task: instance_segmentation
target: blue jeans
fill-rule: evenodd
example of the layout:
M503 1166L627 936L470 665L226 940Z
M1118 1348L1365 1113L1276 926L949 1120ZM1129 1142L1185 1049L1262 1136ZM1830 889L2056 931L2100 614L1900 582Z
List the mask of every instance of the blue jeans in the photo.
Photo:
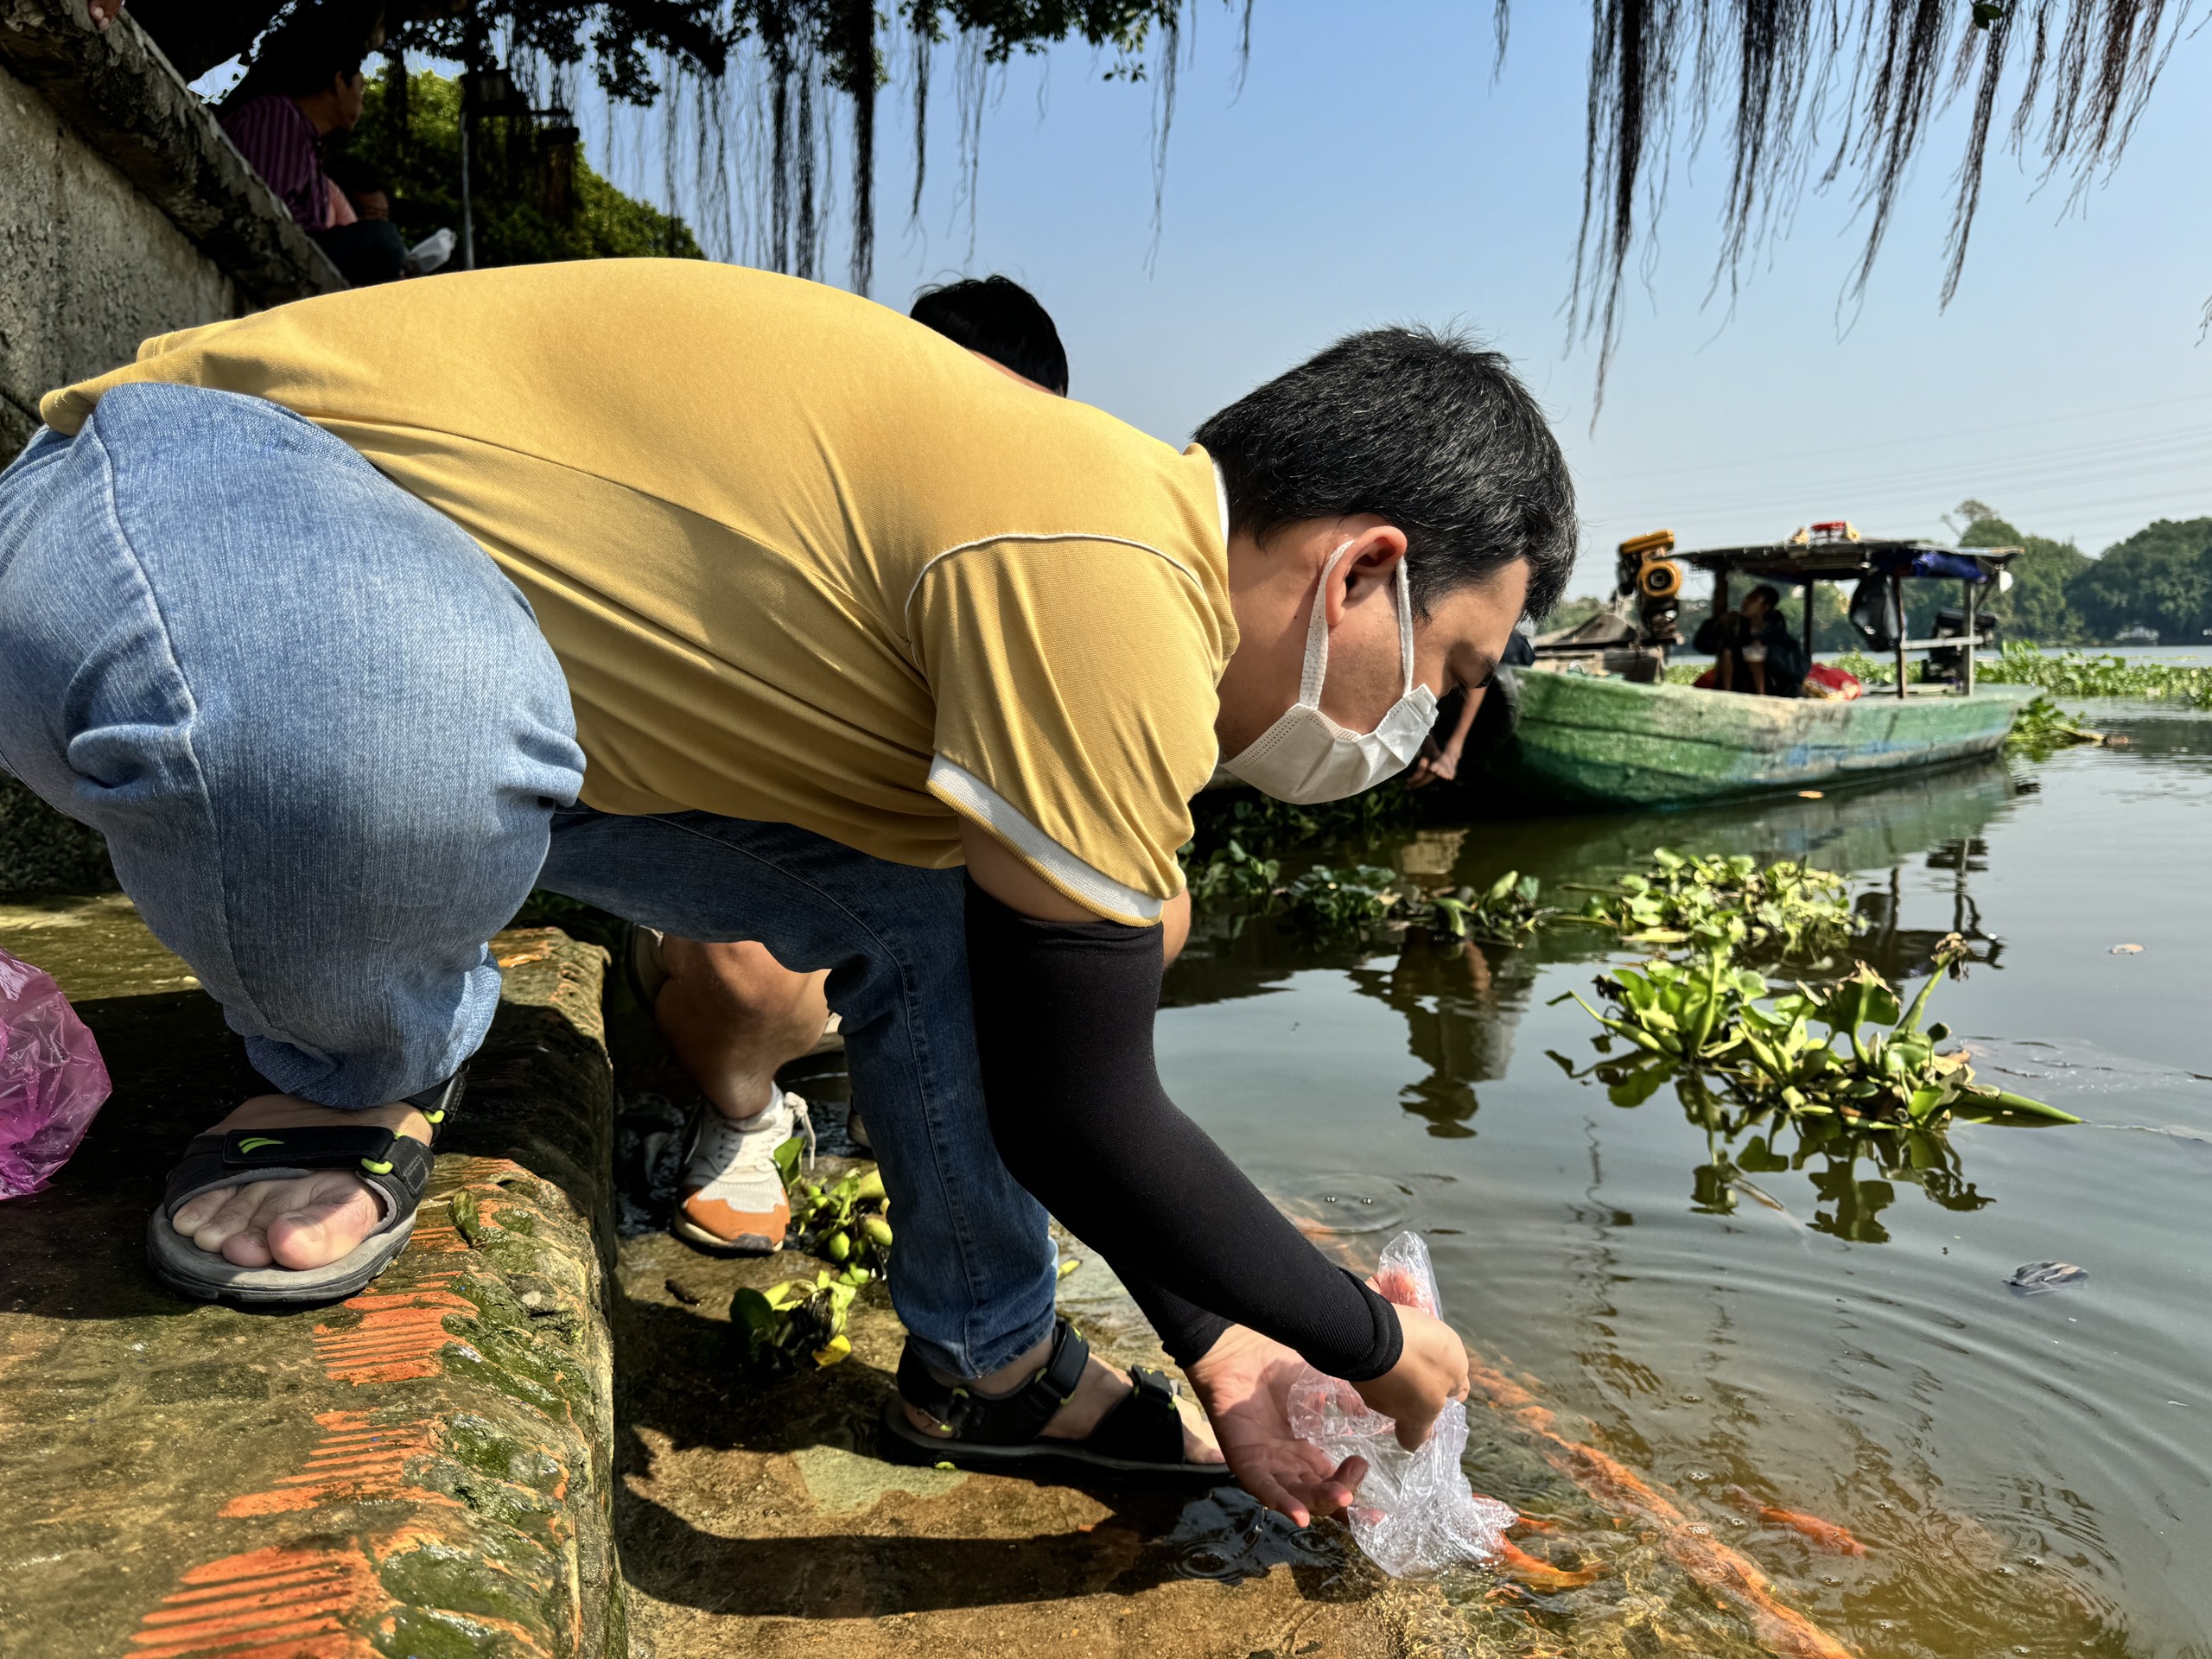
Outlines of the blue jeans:
M1050 1332L1056 1274L1044 1211L1003 1168L984 1112L967 985L962 874L891 865L794 827L694 814L619 817L575 804L584 771L563 671L522 596L469 537L311 423L265 400L149 384L112 391L74 441L43 430L0 478L0 763L51 804L104 834L121 882L156 934L190 965L276 1087L339 1108L380 1105L440 1081L477 1049L500 988L486 944L538 883L645 924L705 940L757 939L793 970L825 969L899 1234L890 1286L897 1313L932 1363L965 1376L997 1369Z

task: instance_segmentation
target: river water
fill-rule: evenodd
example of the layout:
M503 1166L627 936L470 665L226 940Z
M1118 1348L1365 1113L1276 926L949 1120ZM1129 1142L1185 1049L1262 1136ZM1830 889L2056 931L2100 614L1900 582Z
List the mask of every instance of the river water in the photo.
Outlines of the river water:
M2129 747L2078 749L1829 793L1678 812L1494 822L1396 834L1362 851L1431 883L1485 883L1510 868L1539 875L1548 891L1643 867L1652 847L1802 858L1849 874L1870 926L1859 952L1893 976L1923 973L1932 942L1955 928L1976 957L1930 1009L1981 1052L1980 1076L2082 1115L2084 1128L1954 1127L1949 1170L1884 1170L1874 1157L1811 1156L1788 1168L1790 1137L1727 1146L1695 1124L1669 1088L1631 1109L1567 1073L1596 1059L1592 1019L1569 1000L1605 962L1636 959L1593 929L1552 928L1519 951L1402 941L1315 948L1260 922L1236 934L1208 919L1171 976L1159 1039L1169 1091L1267 1185L1370 1255L1402 1225L1428 1236L1449 1315L1480 1355L1510 1366L1549 1408L1771 1574L1782 1596L1858 1655L2212 1655L2212 1347L2202 1217L2212 1203L2212 913L2201 893L2212 772L2212 716L2146 704L2066 701ZM1475 1574L1451 1585L1477 1631L1502 1652L1704 1651L1719 1643L1682 1632L1698 1596L1586 1535L1567 1554L1600 1571L1588 1586L1502 1597ZM1478 1427L1469 1464L1478 1481L1538 1515L1555 1498ZM1843 1556L1756 1514L1765 1504L1847 1527L1868 1553ZM2045 1260L2079 1264L2086 1280L2037 1296L2007 1287L2015 1268Z

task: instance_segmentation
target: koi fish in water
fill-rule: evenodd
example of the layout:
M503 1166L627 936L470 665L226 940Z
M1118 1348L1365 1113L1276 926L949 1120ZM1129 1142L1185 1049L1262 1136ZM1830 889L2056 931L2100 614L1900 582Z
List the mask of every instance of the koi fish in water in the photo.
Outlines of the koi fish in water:
M1379 1268L1370 1281L1376 1291L1387 1300L1402 1306L1408 1306L1433 1314L1436 1312L1433 1291L1404 1268L1395 1264L1387 1264Z
M1808 1513L1765 1504L1739 1487L1730 1486L1726 1494L1735 1505L1766 1522L1788 1528L1821 1547L1842 1555L1866 1556L1869 1551L1846 1528Z
M1532 1589L1547 1593L1584 1586L1594 1581L1599 1574L1595 1569L1570 1570L1560 1568L1521 1550L1510 1541L1504 1541L1494 1566L1497 1570Z

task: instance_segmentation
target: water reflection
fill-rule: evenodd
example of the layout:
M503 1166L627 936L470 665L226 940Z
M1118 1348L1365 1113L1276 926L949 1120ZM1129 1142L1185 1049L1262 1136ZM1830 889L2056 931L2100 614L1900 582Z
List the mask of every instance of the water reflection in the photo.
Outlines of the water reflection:
M1586 1014L1549 1001L1621 955L1607 935L1560 927L1513 951L1409 933L1316 949L1260 923L1202 934L1171 984L1162 1033L1170 1089L1242 1159L1319 1213L1327 1188L1407 1201L1473 1346L1554 1411L1562 1433L1615 1459L1773 1578L1783 1599L1862 1657L2018 1653L2204 1659L2212 1600L2190 1541L2212 1535L2212 1328L2185 1314L2203 1295L2190 1224L2212 1186L2212 1071L2196 1029L2212 942L2191 882L2212 793L2212 716L2157 709L2094 711L2087 722L2134 742L1851 790L1675 813L1482 823L1313 852L1324 861L1386 863L1422 886L1484 886L1510 868L1538 875L1548 893L1643 867L1654 846L1798 859L1852 873L1861 955L1893 982L1923 976L1935 940L1955 930L1974 947L1933 1011L1961 1031L1982 1078L2090 1116L2083 1128L1808 1136L1660 1077L1634 1110L1609 1103ZM1446 1582L1474 1652L1751 1655L1758 1643L1682 1573L1664 1529L1621 1522L1505 1414L1486 1414L1468 1457L1476 1485L1556 1526L1546 1552L1602 1569L1591 1585L1535 1595L1478 1573ZM1801 1510L1850 1529L1870 1554L1840 1558L1760 1510ZM2088 1281L2052 1296L2020 1297L2006 1276L2038 1260L2081 1263ZM1370 1255L1377 1236L1328 1227L1332 1246Z
M1365 861L1389 863L1408 884L1434 892L1489 884L1509 869L1539 877L1548 899L1571 909L1576 886L1601 886L1647 864L1654 846L1749 852L1765 861L1789 857L1840 872L1887 871L1854 901L1866 931L1853 950L1897 984L1922 975L1943 933L1955 931L1968 942L1971 956L1951 971L1999 965L2004 942L1987 931L1968 880L1986 867L1987 847L1979 832L2015 798L2017 783L2005 765L1984 763L1821 795L1712 805L1677 812L1572 816L1402 831L1357 850ZM1400 1090L1400 1105L1438 1139L1473 1138L1479 1101L1476 1085L1507 1076L1516 1032L1542 971L1557 963L1603 962L1618 950L1603 929L1551 926L1519 948L1485 946L1410 927L1391 938L1313 943L1268 918L1215 913L1199 916L1184 957L1169 976L1162 1006L1182 1008L1262 995L1314 968L1341 970L1357 991L1395 1009L1407 1022L1407 1050L1427 1071ZM1923 855L1929 868L1955 874L1950 929L1904 926L1903 868ZM1667 1079L1653 1075L1633 1098L1647 1098ZM1338 855L1325 849L1309 854L1307 862ZM1615 1104L1635 1103L1616 1088Z

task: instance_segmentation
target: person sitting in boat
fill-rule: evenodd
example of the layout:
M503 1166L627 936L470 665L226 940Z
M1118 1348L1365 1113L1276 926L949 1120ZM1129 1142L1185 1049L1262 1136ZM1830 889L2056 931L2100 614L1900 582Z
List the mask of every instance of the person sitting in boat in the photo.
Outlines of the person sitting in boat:
M1746 595L1740 611L1717 611L1700 626L1694 638L1693 648L1715 656L1715 669L1698 683L1749 694L1789 697L1799 696L1809 664L1806 652L1780 613L1780 592L1771 585L1761 584Z

